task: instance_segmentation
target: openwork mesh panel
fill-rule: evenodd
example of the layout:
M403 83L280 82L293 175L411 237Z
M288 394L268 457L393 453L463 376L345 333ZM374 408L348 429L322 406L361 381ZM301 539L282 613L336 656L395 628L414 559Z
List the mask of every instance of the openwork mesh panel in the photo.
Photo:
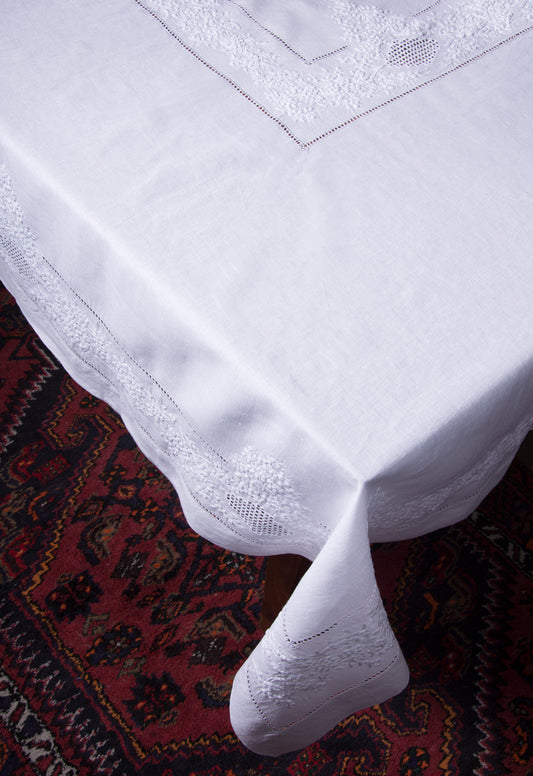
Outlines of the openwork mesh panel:
M262 506L227 493L227 498L230 505L239 515L244 521L249 529L257 534L273 536L282 536L287 534L287 530L281 525L277 524L272 516L266 513Z
M430 63L435 57L439 47L438 42L432 39L420 38L415 38L394 43L389 53L388 60L389 64L401 67L414 67Z

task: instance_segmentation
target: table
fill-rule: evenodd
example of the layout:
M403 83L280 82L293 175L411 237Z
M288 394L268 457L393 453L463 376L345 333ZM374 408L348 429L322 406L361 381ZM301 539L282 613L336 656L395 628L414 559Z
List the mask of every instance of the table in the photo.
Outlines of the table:
M276 2L245 0L3 0L0 33L0 274L34 327L76 380L118 410L140 447L175 485L190 526L209 540L234 551L264 555L297 554L313 561L286 605L235 677L230 706L233 728L247 747L270 756L309 745L348 714L401 692L409 671L383 606L372 568L369 543L405 539L446 526L467 516L500 479L533 422L533 263L531 118L533 5L530 1L380 0L364 6L351 0Z

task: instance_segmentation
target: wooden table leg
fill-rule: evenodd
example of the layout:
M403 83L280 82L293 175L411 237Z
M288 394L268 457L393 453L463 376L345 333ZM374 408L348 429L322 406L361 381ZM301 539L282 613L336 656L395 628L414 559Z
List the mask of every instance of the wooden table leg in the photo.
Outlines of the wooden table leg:
M259 622L259 626L265 631L270 626L289 598L300 580L311 564L310 560L298 555L287 554L267 557L267 564L262 606Z

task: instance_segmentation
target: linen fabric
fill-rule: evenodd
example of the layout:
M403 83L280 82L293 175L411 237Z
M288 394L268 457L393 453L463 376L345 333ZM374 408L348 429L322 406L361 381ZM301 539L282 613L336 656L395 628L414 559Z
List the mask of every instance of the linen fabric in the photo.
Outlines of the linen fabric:
M174 484L192 528L225 548L252 554L300 553L314 561L289 602L235 678L230 710L236 734L254 751L273 755L308 745L349 713L387 698L404 688L409 672L385 614L373 574L369 543L417 536L466 517L500 479L533 422L531 63L533 3L485 0L360 4L346 0L294 2L142 0L3 0L0 41L0 246L2 278L39 334L78 381L118 410L141 448Z

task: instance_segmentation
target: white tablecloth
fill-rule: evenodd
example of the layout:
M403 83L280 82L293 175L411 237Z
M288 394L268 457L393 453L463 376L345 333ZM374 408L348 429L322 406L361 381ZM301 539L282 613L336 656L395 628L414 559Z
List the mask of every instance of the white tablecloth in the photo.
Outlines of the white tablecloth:
M314 561L289 602L235 678L230 709L235 730L245 744L260 753L275 754L308 745L346 715L398 693L408 680L407 667L386 616L374 578L368 542L414 537L466 517L499 480L533 421L533 224L531 0L380 1L368 6L349 0L239 0L0 0L0 274L43 339L80 383L118 409L141 448L174 483L192 528L223 547L251 554L301 553Z

